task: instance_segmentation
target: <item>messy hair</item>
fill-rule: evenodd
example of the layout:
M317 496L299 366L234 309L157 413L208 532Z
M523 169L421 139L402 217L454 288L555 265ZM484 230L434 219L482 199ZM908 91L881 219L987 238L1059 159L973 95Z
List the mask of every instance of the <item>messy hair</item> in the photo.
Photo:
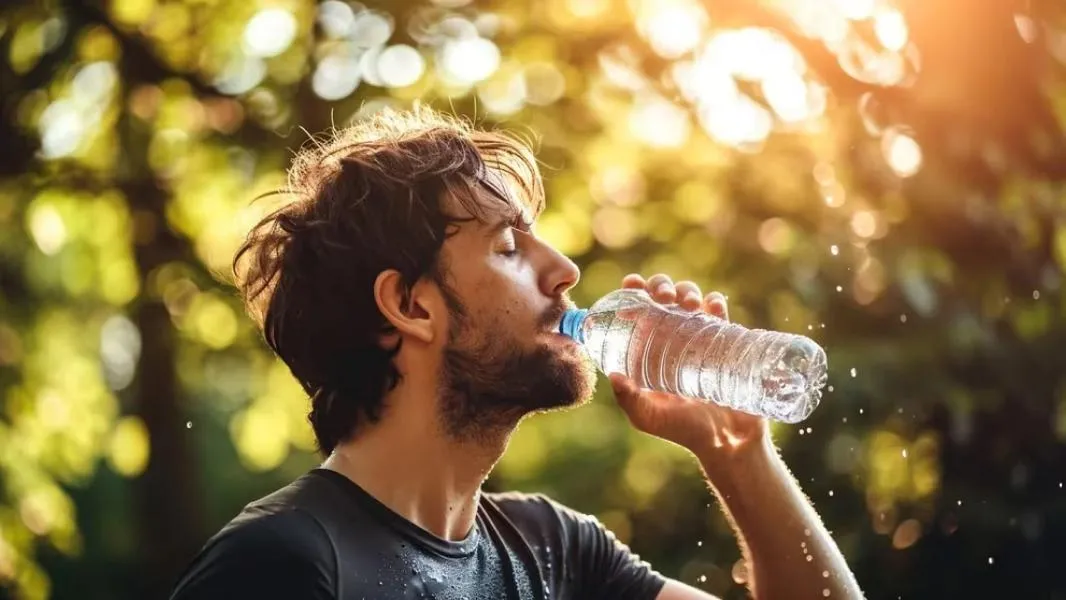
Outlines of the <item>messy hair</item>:
M499 208L535 215L543 208L544 194L536 161L526 141L502 132L478 130L465 121L422 107L409 111L385 110L348 128L333 131L326 139L313 140L294 157L286 187L267 195L283 194L287 202L254 225L233 259L235 282L250 315L257 321L269 346L285 363L311 399L309 418L320 451L326 456L364 424L380 420L385 396L403 378L393 360L402 343L386 348L380 337L394 330L376 305L373 283L381 272L392 269L401 275L403 303L407 305L412 285L427 277L444 286L447 268L439 261L442 245L462 221L485 220ZM449 211L452 206L461 207L458 215Z

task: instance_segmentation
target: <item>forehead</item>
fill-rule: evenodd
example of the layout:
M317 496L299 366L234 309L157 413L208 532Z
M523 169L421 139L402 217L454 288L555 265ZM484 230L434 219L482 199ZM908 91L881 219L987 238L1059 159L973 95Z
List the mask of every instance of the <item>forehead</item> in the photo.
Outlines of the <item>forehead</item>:
M535 201L529 197L530 192L519 182L495 169L488 169L480 178L448 187L449 192L444 199L446 210L455 217L461 220L470 220L472 225L483 227L491 227L502 220L532 223L537 215Z

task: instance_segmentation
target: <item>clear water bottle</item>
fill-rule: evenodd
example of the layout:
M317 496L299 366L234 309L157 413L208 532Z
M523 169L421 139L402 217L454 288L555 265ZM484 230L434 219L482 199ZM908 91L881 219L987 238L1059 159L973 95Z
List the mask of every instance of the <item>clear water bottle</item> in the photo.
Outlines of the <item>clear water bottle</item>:
M606 295L590 308L567 311L560 324L560 332L581 343L594 363L605 373L620 372L641 387L709 401L748 413L787 423L797 423L807 418L819 403L827 377L827 362L824 350L808 337L786 333L747 328L701 312L687 311L676 305L663 305L656 302L643 290L621 289Z

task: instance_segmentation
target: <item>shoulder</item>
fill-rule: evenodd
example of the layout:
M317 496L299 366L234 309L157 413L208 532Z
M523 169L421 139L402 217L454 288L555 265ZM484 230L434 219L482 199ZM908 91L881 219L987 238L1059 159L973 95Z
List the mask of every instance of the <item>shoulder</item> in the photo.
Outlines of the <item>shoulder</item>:
M317 519L307 511L297 508L288 508L280 511L260 513L245 511L210 539L182 576L175 589L173 598L222 598L232 593L246 594L256 585L277 592L284 590L299 590L309 598L330 598L335 587L337 568L336 554L330 537Z
M217 546L227 551L233 551L258 553L268 556L283 554L290 556L316 557L332 555L332 542L324 527L310 512L301 508L291 507L279 511L259 513L248 511L244 512L228 524L209 542L207 547Z

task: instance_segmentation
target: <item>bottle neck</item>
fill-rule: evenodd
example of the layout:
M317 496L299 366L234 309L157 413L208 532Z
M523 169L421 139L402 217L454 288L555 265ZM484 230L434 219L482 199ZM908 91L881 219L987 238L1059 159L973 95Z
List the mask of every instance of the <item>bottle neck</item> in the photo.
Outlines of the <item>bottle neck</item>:
M571 338L580 343L584 343L584 334L582 329L582 325L588 313L588 309L570 309L565 312L560 322L559 332Z

